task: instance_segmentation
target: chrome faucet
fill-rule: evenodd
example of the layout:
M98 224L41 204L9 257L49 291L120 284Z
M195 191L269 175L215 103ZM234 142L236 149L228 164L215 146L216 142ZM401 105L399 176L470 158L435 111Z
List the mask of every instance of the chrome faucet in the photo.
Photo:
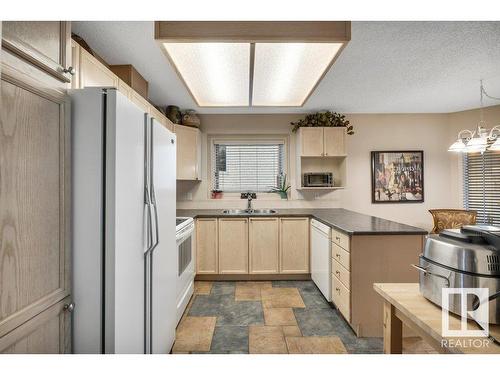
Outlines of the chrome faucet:
M252 202L252 193L248 192L247 195L247 212L251 213L252 211L253 213Z

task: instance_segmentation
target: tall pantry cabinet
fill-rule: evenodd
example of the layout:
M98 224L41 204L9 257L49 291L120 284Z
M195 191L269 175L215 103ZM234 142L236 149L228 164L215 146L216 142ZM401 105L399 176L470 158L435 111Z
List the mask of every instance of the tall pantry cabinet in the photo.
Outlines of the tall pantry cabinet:
M37 22L4 22L2 26L1 72L0 181L0 353L71 353L71 312L75 306L71 303L70 268L70 121L69 103L66 90L75 71L71 66L70 23L57 21Z

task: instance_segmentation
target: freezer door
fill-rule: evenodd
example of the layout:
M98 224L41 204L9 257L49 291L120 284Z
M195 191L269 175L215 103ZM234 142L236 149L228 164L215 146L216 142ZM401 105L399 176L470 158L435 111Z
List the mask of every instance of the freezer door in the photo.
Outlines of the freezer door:
M144 170L145 155L144 146L144 125L145 117L144 112L115 90L108 90L106 106L107 110L106 123L106 163L105 246L106 250L105 279L105 353L144 353L144 339L145 333L144 306L145 302L144 289L145 268L144 263L144 250L147 241L145 237Z
M176 136L155 120L151 118L152 136L151 142L152 146L152 193L156 211L155 219L155 225L158 229L155 240L158 244L151 253L152 275L152 305L151 350L154 354L169 354L175 338L176 318L176 298L177 256L175 235L176 203Z

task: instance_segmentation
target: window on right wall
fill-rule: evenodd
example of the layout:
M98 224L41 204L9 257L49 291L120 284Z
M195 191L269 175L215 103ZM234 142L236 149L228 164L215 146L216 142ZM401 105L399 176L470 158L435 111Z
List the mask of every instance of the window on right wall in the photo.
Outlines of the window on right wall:
M463 166L464 180L463 190L464 202L464 208L477 211L477 224L487 224L500 225L500 152L496 151L485 151L484 153L470 154L464 154Z

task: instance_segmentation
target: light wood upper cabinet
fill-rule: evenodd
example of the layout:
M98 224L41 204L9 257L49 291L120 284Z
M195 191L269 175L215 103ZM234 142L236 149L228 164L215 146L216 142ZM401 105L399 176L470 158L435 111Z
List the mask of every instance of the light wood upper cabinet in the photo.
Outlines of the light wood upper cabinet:
M21 335L21 327L63 299L70 295L70 177L71 173L69 100L65 92L66 83L35 67L30 61L21 59L7 51L2 51L2 70L0 91L2 106L0 126L0 166L1 185L0 192L0 236L1 240L0 283L0 341L4 342L5 335ZM53 335L49 328L40 327L39 333L41 337ZM51 351L56 347L50 346L44 350ZM25 348L30 350L29 342Z
M218 227L216 218L201 218L196 220L196 247L197 251L196 262L196 269L198 274L218 274Z
M177 138L177 180L201 180L201 135L199 129L185 126L181 126L175 125L175 131Z
M299 131L301 150L301 156L323 156L323 128L319 127L301 127Z
M71 23L64 21L2 21L2 48L7 50L13 53L54 77L60 81L69 83L71 79L71 75L64 70L71 66Z
M278 232L279 220L276 218L249 218L249 274L271 274L279 272L279 245Z
M310 273L309 260L310 256L309 247L309 218L280 218L280 273L288 273L292 274L299 273Z
M79 88L92 87L111 87L118 88L119 79L116 75L92 55L82 48L80 48L80 59L79 82Z
M342 127L325 127L323 131L324 152L324 156L341 156L345 155L346 151L345 146L345 142L346 128Z
M146 113L150 113L150 110L151 104L138 93L132 90L130 93L129 99Z
M346 129L343 127L303 127L298 129L299 148L299 156L313 157L334 156L344 156L346 153L345 143Z
M222 218L218 220L219 230L218 240L219 260L219 274L243 274L248 273L248 219L244 218Z

